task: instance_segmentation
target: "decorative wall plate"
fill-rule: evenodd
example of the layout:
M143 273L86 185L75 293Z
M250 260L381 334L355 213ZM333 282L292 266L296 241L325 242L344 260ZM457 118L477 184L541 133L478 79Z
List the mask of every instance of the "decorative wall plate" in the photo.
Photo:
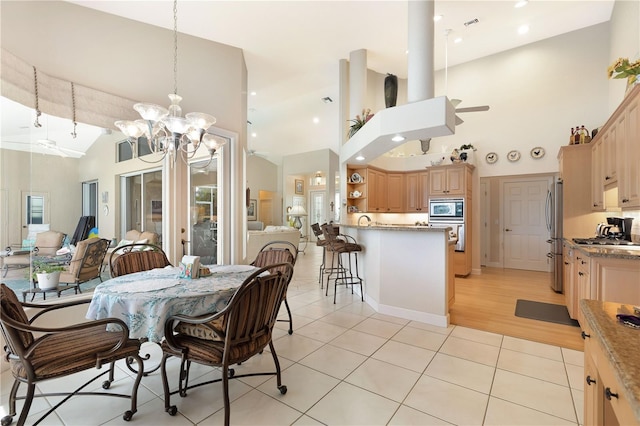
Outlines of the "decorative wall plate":
M519 151L515 150L511 150L507 155L508 160L512 162L515 162L519 160L521 155Z
M356 191L353 192L353 197L355 198L359 198L362 194L361 192L356 190Z
M356 173L353 173L351 176L350 181L353 183L360 183L362 182L362 178L360 174Z
M485 159L488 164L492 164L496 162L498 160L498 156L497 153L493 152L491 152L486 155Z
M530 152L531 157L535 159L539 159L545 156L545 152L544 148L540 147L534 147Z

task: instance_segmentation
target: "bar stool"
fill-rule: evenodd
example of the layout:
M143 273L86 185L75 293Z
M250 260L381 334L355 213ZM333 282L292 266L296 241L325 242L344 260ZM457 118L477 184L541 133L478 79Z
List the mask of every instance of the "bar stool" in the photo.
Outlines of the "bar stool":
M321 285L321 288L323 288L323 276L325 271L326 265L325 266L326 258L326 246L328 245L328 241L323 238L323 231L318 223L311 224L311 227L313 232L317 239L316 242L316 246L321 247L323 251L322 254L322 262L319 268L319 276L318 281Z
M329 282L334 272L336 275L334 282L334 305L336 301L337 285L351 286L353 295L353 285L360 285L361 300L364 301L363 294L362 280L359 276L358 268L357 253L362 251L362 246L357 243L354 238L347 235L338 234L332 224L325 224L321 227L324 238L328 243L324 248L331 253L331 263L332 267L328 269L327 284L325 295L328 295ZM351 256L353 254L355 261L355 276L353 272ZM346 267L343 259L343 255L347 255L348 259L348 267ZM337 260L337 266L333 267L335 260Z

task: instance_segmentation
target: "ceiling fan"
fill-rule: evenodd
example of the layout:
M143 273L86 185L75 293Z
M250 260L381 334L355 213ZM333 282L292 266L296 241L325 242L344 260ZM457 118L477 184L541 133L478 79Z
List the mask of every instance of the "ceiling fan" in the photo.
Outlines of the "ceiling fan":
M71 154L82 156L86 154L81 151L57 146L56 142L52 140L48 139L37 139L37 144L48 150L52 151L63 157L67 157Z
M76 156L84 156L85 153L81 151L63 147L59 147L55 141L48 139L39 139L35 142L7 141L5 142L8 144L29 145L35 147L41 147L46 150L50 151L62 157L69 157L70 154Z

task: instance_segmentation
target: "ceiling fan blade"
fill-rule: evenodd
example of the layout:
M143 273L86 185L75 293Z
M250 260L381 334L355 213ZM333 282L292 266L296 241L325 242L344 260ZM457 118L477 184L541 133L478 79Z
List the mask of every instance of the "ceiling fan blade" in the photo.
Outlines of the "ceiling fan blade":
M38 145L42 146L44 148L56 152L60 155L64 157L68 157L68 154L72 154L82 156L86 155L84 152L76 150L70 148L66 148L57 146L56 142L51 140L45 139L41 139L37 141Z
M470 112L474 112L487 111L491 108L487 105L482 105L484 106L467 107L463 108L456 108L455 111L457 113L462 112L460 113Z

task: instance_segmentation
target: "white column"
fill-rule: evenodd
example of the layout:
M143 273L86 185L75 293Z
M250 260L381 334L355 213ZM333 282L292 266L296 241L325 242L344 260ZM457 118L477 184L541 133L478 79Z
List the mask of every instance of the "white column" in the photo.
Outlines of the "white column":
M408 1L408 68L407 97L408 103L434 98L434 1L430 0Z
M364 48L350 53L349 61L349 98L350 102L349 111L349 119L353 119L357 115L362 114L362 111L365 106L367 82L367 52Z

